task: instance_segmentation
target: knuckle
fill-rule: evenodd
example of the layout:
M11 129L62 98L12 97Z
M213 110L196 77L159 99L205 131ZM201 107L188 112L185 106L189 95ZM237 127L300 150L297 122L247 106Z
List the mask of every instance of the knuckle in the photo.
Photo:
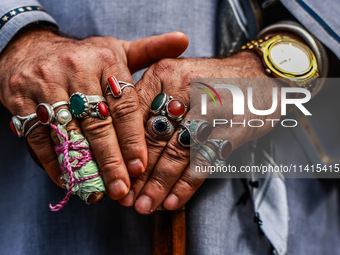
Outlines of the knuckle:
M155 73L153 74L158 76L164 73L173 73L175 69L175 66L176 60L167 58L166 59L162 59L159 61L157 63L154 68L153 72Z
M89 139L93 138L94 136L96 139L96 141L100 141L97 139L103 140L105 141L108 137L112 135L111 124L112 126L112 121L110 117L107 118L102 120L102 119L91 118L87 118L81 122L81 126L83 131L85 132Z
M140 136L136 135L130 135L127 137L123 137L126 139L120 139L119 142L121 147L126 150L127 153L131 154L131 153L133 149L133 153L137 155L141 155L144 154L144 149L145 145L143 141Z
M164 191L168 190L170 185L169 181L175 179L177 176L177 174L170 169L163 169L165 168L161 169L156 173L150 177L150 183L153 187L154 188L158 190Z
M190 192L194 192L199 188L202 183L202 179L196 178L191 178L190 175L186 174L179 179L179 185L183 186L182 187Z
M148 130L149 129L145 130L145 137L148 149L149 152L151 148L152 149L156 149L157 151L159 150L163 150L167 143L165 142L167 141L158 140L153 137L149 132Z
M81 47L71 51L66 51L62 53L59 57L61 63L65 66L66 70L70 71L73 73L77 73L87 69L88 67L88 56L92 55L88 53L91 52L87 49L85 50Z
M27 137L27 141L32 145L32 149L34 145L34 148L44 148L45 145L49 143L50 139L49 133L48 131L48 127L44 126L39 126L32 130L32 131Z
M173 161L181 162L190 160L189 159L189 150L183 148L177 141L177 139L171 139L168 143L166 148L164 151L164 153L165 157Z
M115 119L116 118L122 119L122 121L127 120L125 121L130 121L129 117L133 114L137 113L140 110L135 98L132 94L133 93L132 89L130 90L125 89L124 94L125 98L119 104L115 104L114 109L112 109L112 113Z
M8 87L11 94L12 99L11 100L14 105L21 105L22 97L24 95L27 93L27 86L25 86L25 80L21 75L13 74L9 79L8 84L9 86Z
M99 162L99 167L101 171L104 175L112 174L114 175L114 172L112 172L116 169L120 169L123 163L124 162L120 159L113 157L108 157L103 159ZM117 178L113 178L115 179L110 180L108 184L111 182L112 182ZM118 176L113 176L113 177L117 177Z
M55 65L54 61L50 61L42 60L37 64L32 67L32 73L34 76L39 78L44 81L54 81Z
M107 63L114 63L116 60L115 54L114 53L111 49L107 48L102 47L104 48L99 48L97 51L97 52L99 59Z

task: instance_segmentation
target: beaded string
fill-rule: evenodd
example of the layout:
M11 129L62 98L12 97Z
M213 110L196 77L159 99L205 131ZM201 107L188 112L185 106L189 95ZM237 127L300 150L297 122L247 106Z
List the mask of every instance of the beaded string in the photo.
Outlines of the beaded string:
M56 146L56 151L57 155L64 154L64 165L60 165L61 169L64 174L68 173L69 177L68 190L66 195L64 199L58 204L54 206L50 204L49 206L52 211L58 211L62 209L66 204L69 200L72 193L72 189L76 183L84 182L84 181L95 178L100 176L100 173L87 177L82 178L77 180L75 180L73 172L85 164L93 159L89 146L85 146L80 144L86 139L84 138L76 142L71 142L65 134L61 132L57 126L50 124L50 125L56 132L60 137L65 140L58 146ZM79 152L81 156L69 159L69 151L72 150ZM71 163L75 161L79 161L76 165L72 167Z

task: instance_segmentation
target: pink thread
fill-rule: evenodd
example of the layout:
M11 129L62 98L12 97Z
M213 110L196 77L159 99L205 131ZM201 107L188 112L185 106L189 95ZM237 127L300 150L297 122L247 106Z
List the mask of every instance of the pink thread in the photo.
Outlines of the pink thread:
M95 175L75 180L74 177L73 171L81 167L86 163L93 159L90 151L88 146L81 145L79 144L85 140L85 138L81 139L81 140L74 143L57 128L57 126L50 124L51 126L57 133L60 136L64 139L64 142L60 145L56 147L56 152L58 156L63 153L65 161L63 165L60 165L63 173L64 174L68 173L70 178L68 191L64 199L58 204L54 206L50 204L49 206L52 211L58 211L62 209L66 204L69 200L72 193L72 189L76 183L84 182L84 181L98 177L101 174L99 173ZM75 158L69 159L69 151L72 150L79 152L81 156ZM77 165L72 168L71 163L76 160L78 160Z

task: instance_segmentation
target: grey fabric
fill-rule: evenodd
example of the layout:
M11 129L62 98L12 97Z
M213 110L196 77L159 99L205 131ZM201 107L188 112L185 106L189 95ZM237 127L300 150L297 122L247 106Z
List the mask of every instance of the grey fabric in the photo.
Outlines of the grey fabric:
M149 254L151 238L151 217L137 215L132 209L123 208L109 198L102 204L88 206L74 196L70 202L61 212L50 212L47 205L63 198L65 192L54 185L43 171L34 165L27 152L23 141L11 135L8 125L11 116L4 108L0 107L0 140L3 146L0 155L1 176L0 181L0 254ZM42 0L40 2L56 21L63 32L82 38L94 35L110 35L130 40L180 29L189 36L190 44L184 56L195 57L212 57L215 53L217 0L211 1L160 1L154 0L142 1L98 1L64 0L58 1ZM187 206L188 234L188 254L269 254L272 250L270 244L253 218L254 214L253 205L249 200L243 204L236 206L237 201L245 193L240 180L221 179L223 180L208 180L201 188ZM325 181L311 180L287 180L287 195L291 218L289 228L288 254L330 254L339 253L339 194L338 185L328 185ZM300 153L294 154L296 162L308 162L308 158L294 137L277 129L272 135L279 151L290 146L300 149ZM4 3L16 5L17 1L1 1L0 6ZM290 140L289 144L279 141Z
M280 0L284 5L295 17L298 21L302 24L317 38L330 49L331 49L338 58L340 58L340 24L339 15L340 5L340 1L324 0L325 1L307 0Z
M24 7L37 6L41 6L38 1L32 0L2 0L0 4L0 18L4 21L10 20L5 23L7 24L3 23L3 27L0 27L0 53L4 49L7 44L18 31L23 27L29 24L39 21L49 22L50 23L55 24L55 21L50 15L43 11L29 11ZM23 7L23 11L14 11L14 13L10 13L6 15L5 14L19 7ZM13 19L9 19L12 15Z

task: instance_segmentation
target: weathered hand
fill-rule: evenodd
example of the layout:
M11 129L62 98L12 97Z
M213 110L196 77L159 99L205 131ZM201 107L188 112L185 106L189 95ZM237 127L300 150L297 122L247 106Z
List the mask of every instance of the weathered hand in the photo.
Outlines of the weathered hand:
M146 136L148 151L148 162L146 170L143 175L133 180L130 193L119 202L126 207L135 204L135 209L142 214L151 214L162 202L166 209L173 210L182 207L191 197L203 182L205 178L191 178L189 167L189 149L182 148L177 140L178 132L177 130L168 142L155 140L146 132ZM264 73L260 58L254 53L248 52L243 52L225 59L164 59L151 66L137 84L137 88L145 123L150 116L150 106L153 99L158 93L163 92L181 100L188 106L190 102L189 93L190 78L232 78L267 77ZM234 149L248 141L263 135L272 129L270 123L266 123L262 128L247 129L240 125L234 128L214 128L210 138L227 139L231 141ZM268 109L271 104L271 90L267 89L255 100L257 109ZM192 163L199 165L210 165L201 155L197 154ZM232 104L228 104L222 109L236 122L238 116L232 116ZM198 103L190 106L191 112L196 110L200 111L200 97L191 101ZM222 102L232 102L230 93L221 93ZM248 119L255 118L249 111L242 118ZM277 110L270 118L280 118ZM268 87L278 86L275 82L268 85ZM214 119L214 113L211 113L210 119ZM190 111L186 117L190 119ZM245 85L241 90L246 91Z
M135 41L126 41L118 40L112 37L93 37L83 40L77 40L61 37L47 30L35 29L26 32L18 38L10 43L0 56L0 67L1 87L0 100L9 109L13 115L25 116L34 112L39 103L53 104L60 101L68 101L71 94L79 92L89 95L103 95L107 85L107 78L113 75L119 80L132 83L131 73L147 66L159 59L165 57L176 57L184 51L188 43L187 37L183 33L176 32L159 36L155 36ZM68 131L75 130L84 134L90 143L94 156L101 170L108 194L113 199L118 199L126 195L130 187L130 181L128 173L132 176L137 176L143 173L147 163L147 155L142 116L136 91L130 87L124 89L123 96L118 99L108 96L106 98L111 114L107 119L89 118L78 121L74 119L67 127ZM27 138L29 144L49 175L58 185L62 185L60 178L60 173L54 146L55 139L51 138L49 128L40 125L31 132Z

